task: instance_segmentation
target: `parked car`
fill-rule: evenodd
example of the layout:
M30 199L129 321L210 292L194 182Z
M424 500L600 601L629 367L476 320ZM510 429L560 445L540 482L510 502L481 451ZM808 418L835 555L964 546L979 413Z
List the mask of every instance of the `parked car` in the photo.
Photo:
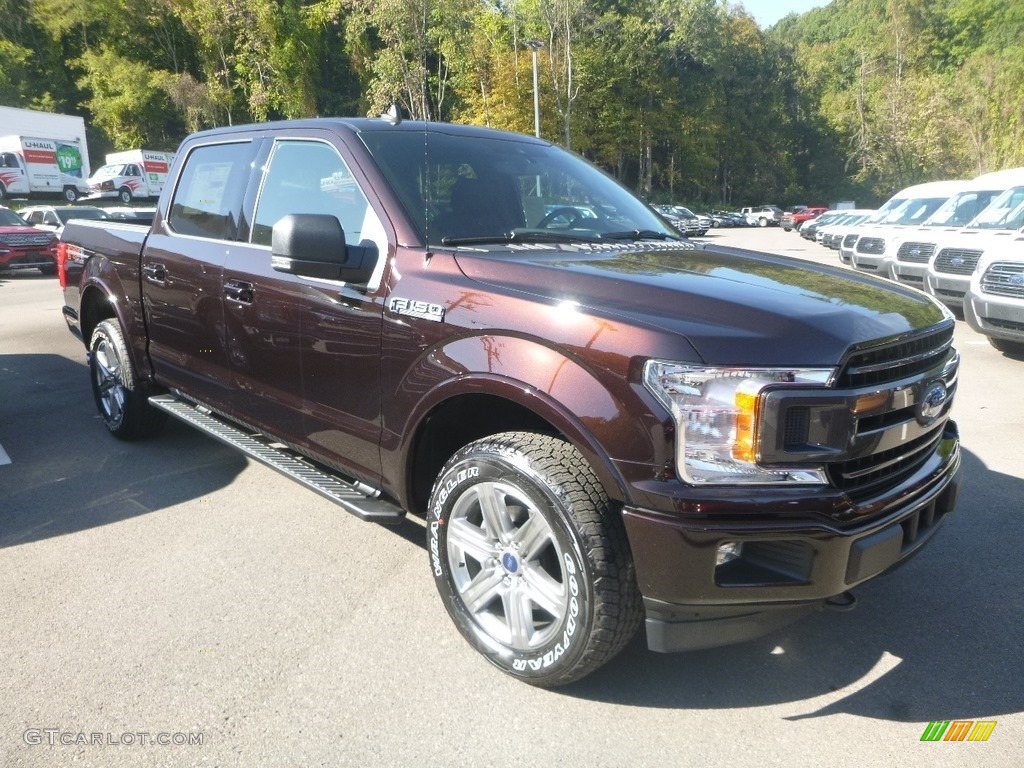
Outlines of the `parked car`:
M759 206L741 208L741 212L750 224L762 227L777 225L781 222L783 211L775 205L766 204Z
M827 211L812 220L808 221L799 229L799 233L802 238L810 240L816 240L816 233L820 227L835 223L842 219L847 212L845 211Z
M822 214L828 211L828 208L821 206L810 207L806 206L796 206L795 209L787 212L783 215L780 221L780 226L787 232L797 229L803 224L816 218Z
M1005 353L1024 356L1024 235L987 250L972 275L963 303L964 318L973 329L985 335L993 347Z
M0 207L0 270L37 269L45 275L57 274L57 239L52 232L33 227L18 214L4 207Z
M97 426L124 440L153 434L170 414L277 470L364 520L397 524L411 511L425 539L422 561L459 632L488 662L520 680L547 687L572 683L610 660L643 627L652 650L675 651L749 640L826 605L852 607L851 589L899 565L930 542L954 509L962 474L957 426L951 419L959 366L952 316L925 294L808 261L687 241L626 189L582 158L536 138L472 126L413 121L334 118L215 128L185 139L149 229L112 222L70 221L59 248L64 318L86 349ZM129 461L102 468L111 483L131 481ZM443 637L423 637L441 665L453 650ZM401 632L397 608L380 614ZM421 184L429 174L450 184Z
M112 218L103 209L93 206L54 206L44 205L23 208L19 214L35 227L53 232L56 238L59 238L67 222L72 219L83 219L100 220Z

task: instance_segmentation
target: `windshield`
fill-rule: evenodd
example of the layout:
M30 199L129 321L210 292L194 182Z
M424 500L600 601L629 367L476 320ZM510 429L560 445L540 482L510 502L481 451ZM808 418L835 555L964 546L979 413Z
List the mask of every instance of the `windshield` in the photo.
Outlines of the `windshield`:
M893 197L881 207L879 208L871 215L867 219L864 224L876 224L881 223L886 219L889 214L903 205L908 202L908 198L901 198Z
M992 201L990 205L968 224L969 228L988 229L1002 229L1009 230L1018 229L1024 226L1024 186L1018 186L1006 190Z
M29 226L26 221L14 212L8 209L0 209L0 226Z
M965 226L990 204L995 197L999 194L1000 190L975 190L960 193L950 198L937 209L927 220L923 222L923 226L940 226L961 227Z
M892 210L878 223L888 225L913 225L920 224L939 208L948 198L944 196L937 198L915 198L906 200L898 207Z
M116 176L123 175L124 164L115 164L113 165L107 165L103 166L93 173L93 178L111 178Z
M478 243L618 239L631 236L676 239L679 235L632 193L580 157L553 146L518 139L514 134L499 137L458 135L432 130L423 132L403 131L367 131L360 136L401 201L425 242L434 245L454 245Z

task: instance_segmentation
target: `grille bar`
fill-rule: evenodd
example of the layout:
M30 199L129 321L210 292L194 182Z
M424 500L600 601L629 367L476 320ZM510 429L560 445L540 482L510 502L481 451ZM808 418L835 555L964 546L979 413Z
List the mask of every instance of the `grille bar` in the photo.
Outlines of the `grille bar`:
M983 252L979 250L965 249L944 249L936 256L934 267L937 272L970 276L978 264Z
M1004 262L995 262L989 266L981 280L981 291L984 293L1014 298L1024 299L1024 263Z
M898 261L909 263L927 263L934 254L935 248L935 243L915 242L905 242L900 247L897 253L896 257Z

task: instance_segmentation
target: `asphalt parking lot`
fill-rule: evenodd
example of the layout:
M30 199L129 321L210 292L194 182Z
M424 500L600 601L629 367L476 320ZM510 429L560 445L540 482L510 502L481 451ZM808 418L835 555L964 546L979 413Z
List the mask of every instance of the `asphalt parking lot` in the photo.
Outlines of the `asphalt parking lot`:
M955 416L961 428L966 476L960 506L933 543L904 567L858 589L859 607L850 613L820 613L765 638L726 648L675 655L652 655L639 638L607 667L582 682L552 692L528 687L492 669L459 637L434 590L419 518L392 529L360 522L330 503L188 428L172 423L158 438L131 445L108 437L95 415L82 345L65 330L57 280L26 273L0 276L0 766L659 766L1009 766L1019 764L1024 735L1023 562L1017 547L1024 538L1024 409L1016 398L1024 362L999 353L960 320L955 339L963 358ZM711 231L706 240L838 264L837 256L778 228ZM985 742L921 742L929 721L995 721Z

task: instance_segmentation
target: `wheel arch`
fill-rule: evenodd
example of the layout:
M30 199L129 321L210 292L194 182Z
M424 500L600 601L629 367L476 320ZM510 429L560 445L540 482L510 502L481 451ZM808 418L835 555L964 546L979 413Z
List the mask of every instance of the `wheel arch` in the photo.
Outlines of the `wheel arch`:
M578 449L594 470L610 498L623 503L630 501L628 484L616 468L593 430L570 409L517 380L485 374L463 378L446 386L431 398L432 402L419 415L404 449L406 507L418 512L425 510L432 485L446 461L460 448L475 440L502 432L530 431L562 438Z

